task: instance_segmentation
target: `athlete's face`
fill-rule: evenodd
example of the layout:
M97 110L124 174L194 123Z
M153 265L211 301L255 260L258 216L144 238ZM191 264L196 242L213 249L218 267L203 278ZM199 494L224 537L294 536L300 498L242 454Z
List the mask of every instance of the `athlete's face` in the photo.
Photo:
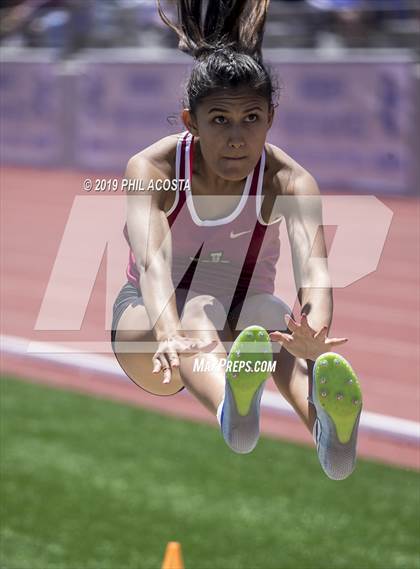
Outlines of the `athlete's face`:
M272 123L273 117L273 110L266 99L253 93L246 89L234 89L213 93L200 102L194 115L185 109L183 117L186 126L194 136L199 137L201 153L207 165L217 176L230 181L239 181L246 177L256 165L261 155L268 131Z

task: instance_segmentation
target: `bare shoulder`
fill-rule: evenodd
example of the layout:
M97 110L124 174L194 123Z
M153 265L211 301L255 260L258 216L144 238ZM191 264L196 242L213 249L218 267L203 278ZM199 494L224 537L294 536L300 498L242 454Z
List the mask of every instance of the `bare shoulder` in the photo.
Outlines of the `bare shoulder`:
M278 196L295 195L319 195L319 191L317 183L315 179L307 170L280 148L272 144L267 143L265 147L266 151L267 161L266 173L267 179L267 188L270 188L274 195Z
M146 189L150 180L163 180L168 179L173 180L176 176L176 149L180 134L175 134L161 139L133 156L129 159L125 173L125 178L140 179L144 185L144 191L135 193L128 197L129 202L138 202L138 197L151 194L153 203L157 204L158 208L164 211L168 211L171 207L175 198L175 192L168 192L154 191ZM138 203L135 203L135 207L138 207Z
M130 158L127 165L126 174L129 177L142 176L146 167L150 176L158 176L162 178L171 178L175 176L175 163L177 143L180 135L175 134L163 138L137 153Z

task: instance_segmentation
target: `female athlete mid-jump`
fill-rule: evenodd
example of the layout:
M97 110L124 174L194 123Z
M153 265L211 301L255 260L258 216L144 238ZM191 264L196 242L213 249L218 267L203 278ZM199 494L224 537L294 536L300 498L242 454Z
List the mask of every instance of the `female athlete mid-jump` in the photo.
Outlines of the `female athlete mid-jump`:
M187 132L163 138L129 159L125 177L142 181L144 192L128 192L127 222L124 231L130 250L127 279L114 304L111 344L122 369L137 385L155 395L172 395L185 387L217 418L225 441L234 452L249 453L258 442L260 401L266 379L272 374L275 384L313 434L321 466L332 480L349 477L355 466L357 433L362 405L360 387L356 375L343 357L329 351L347 340L326 337L332 320L333 304L327 264L319 190L313 177L281 149L265 141L273 120L275 91L270 74L262 59L261 44L269 0L254 1L238 0L205 3L199 0L178 0L178 23L171 22L158 2L158 10L164 22L179 35L180 48L194 56L194 65L187 85L182 119ZM294 275L301 307L300 318L294 319L288 306L273 294L279 250L279 224L286 223L292 254ZM175 181L175 191L159 191L163 183Z

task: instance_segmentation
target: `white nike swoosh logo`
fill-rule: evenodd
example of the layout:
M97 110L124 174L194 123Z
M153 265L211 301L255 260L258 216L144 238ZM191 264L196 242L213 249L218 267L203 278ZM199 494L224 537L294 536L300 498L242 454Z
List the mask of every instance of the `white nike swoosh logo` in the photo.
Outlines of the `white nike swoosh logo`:
M251 232L253 230L246 230L248 231L238 232L240 233L235 233L232 231L231 230L230 237L232 239L234 239Z

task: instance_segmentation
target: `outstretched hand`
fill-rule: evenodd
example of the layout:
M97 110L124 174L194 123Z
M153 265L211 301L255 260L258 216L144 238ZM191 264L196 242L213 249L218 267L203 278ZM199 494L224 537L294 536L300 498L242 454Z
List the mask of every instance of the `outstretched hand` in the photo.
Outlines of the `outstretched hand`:
M271 340L277 342L285 348L291 354L296 357L314 361L322 354L331 350L337 346L341 345L349 340L345 338L327 338L328 327L324 326L318 332L309 326L306 315L302 313L300 324L294 321L290 316L286 315L285 320L286 324L291 332L291 334L277 331L270 333Z
M208 353L212 351L217 344L217 341L205 341L176 334L159 342L157 350L152 359L153 364L153 368L152 372L155 374L163 372L163 384L171 383L172 375L172 371L176 368L180 368L180 356L190 356L195 355L201 352Z

